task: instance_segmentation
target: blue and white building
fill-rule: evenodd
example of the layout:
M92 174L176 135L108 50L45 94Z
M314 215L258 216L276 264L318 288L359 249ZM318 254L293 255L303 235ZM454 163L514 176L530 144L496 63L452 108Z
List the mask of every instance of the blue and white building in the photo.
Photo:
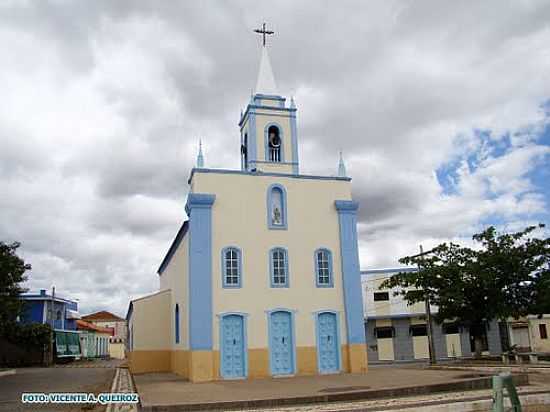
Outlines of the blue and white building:
M429 358L425 302L420 302L409 306L401 295L393 295L399 289L380 289L381 284L395 274L402 272L418 271L416 268L393 268L389 269L374 269L361 271L366 340L369 362L385 362L425 360ZM440 324L433 322L432 329L436 359L453 359L465 357L472 357L474 352L474 343L469 328L450 320ZM483 355L501 355L503 344L507 338L507 329L506 322L498 322L494 320L484 325L483 330L477 332L482 337ZM437 307L431 305L430 309L433 314L437 313Z
M54 294L48 294L45 289L41 289L38 293L26 293L19 296L26 303L23 312L19 320L22 323L36 323L49 324L54 331L55 339L55 352L57 358L72 358L81 356L81 351L76 322L80 317L78 310L78 302L74 300L63 298Z
M342 161L332 177L303 174L300 169L297 120L298 109L293 99L289 101L277 91L267 50L263 46L257 85L240 118L233 142L236 153L241 153L240 168L235 170L206 168L201 152L189 178L189 193L185 209L188 218L181 226L158 269L159 292L133 301L128 310L130 368L134 372L172 371L193 381L351 372L365 373L367 366L361 297L357 234L357 202L352 199L351 183Z
M38 293L26 293L21 295L21 299L25 302L25 308L23 314L20 318L21 323L46 323L51 325L53 329L62 330L76 330L76 320L80 318L77 301L50 295L45 289L41 289Z

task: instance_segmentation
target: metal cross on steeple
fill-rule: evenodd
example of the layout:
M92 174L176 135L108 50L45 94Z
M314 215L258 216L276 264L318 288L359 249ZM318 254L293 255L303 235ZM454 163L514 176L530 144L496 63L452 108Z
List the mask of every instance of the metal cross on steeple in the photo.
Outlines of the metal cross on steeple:
M257 33L262 35L263 39L263 45L265 48L266 42L266 35L270 35L274 34L274 31L272 31L266 30L266 23L264 22L262 26L262 29L254 29L253 31Z

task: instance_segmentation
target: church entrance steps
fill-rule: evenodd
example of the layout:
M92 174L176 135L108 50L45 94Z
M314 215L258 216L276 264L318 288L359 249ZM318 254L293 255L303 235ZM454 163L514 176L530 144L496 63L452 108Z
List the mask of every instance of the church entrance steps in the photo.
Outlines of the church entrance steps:
M391 400L417 396L430 396L452 392L483 391L490 393L491 383L491 375L482 373L466 377L464 371L451 371L435 370L419 367L402 367L371 367L368 374L343 374L316 376L303 376L284 378L253 379L238 381L218 381L195 384L169 373L162 373L135 375L134 380L143 411L226 410L260 408L281 408L293 405L306 405L310 408L323 405L330 408L320 410L337 410L330 407L343 402L361 402L377 400ZM517 373L514 377L517 386L528 385L528 375Z

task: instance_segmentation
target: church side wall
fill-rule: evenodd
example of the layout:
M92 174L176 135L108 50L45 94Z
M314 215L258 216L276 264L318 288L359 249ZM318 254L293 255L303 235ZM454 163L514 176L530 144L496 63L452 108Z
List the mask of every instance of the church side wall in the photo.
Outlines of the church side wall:
M249 377L269 376L268 310L283 308L294 311L297 374L317 374L316 331L315 311L332 310L338 314L342 369L347 371L348 353L346 346L346 322L342 281L338 214L333 201L351 199L351 186L349 181L305 179L271 176L257 176L208 173L204 174L196 173L194 177L194 192L216 194L216 200L212 207L212 265L213 287L213 346L215 358L219 360L219 344L220 315L227 312L240 312L248 314L246 324L249 364ZM275 182L284 186L287 196L288 230L269 230L267 226L266 198L268 187ZM234 289L222 288L221 251L226 246L238 246L242 252L242 287ZM277 245L288 249L290 288L270 288L269 260L268 251ZM334 288L316 288L314 266L314 251L322 247L332 251Z
M165 269L161 276L161 288L172 289L172 296L170 313L171 325L171 330L173 338L172 343L175 350L186 350L189 348L188 323L187 319L188 311L188 287L188 255L189 251L188 242L188 236L186 235L178 247L170 262ZM180 343L175 343L175 307L177 303L179 307L180 327Z
M189 244L189 239L188 234L182 240L170 262L165 269L161 276L161 288L166 288L172 290L169 315L172 340L170 342L172 350L171 363L171 370L180 375L188 377L188 355L189 345L188 322L188 266ZM176 343L176 326L175 311L177 303L179 310L179 343Z
M156 372L167 371L171 370L171 333L169 316L167 315L170 308L171 298L171 293L169 289L155 294L133 301L133 311L129 322L132 338L132 348L128 355L130 369L134 373Z

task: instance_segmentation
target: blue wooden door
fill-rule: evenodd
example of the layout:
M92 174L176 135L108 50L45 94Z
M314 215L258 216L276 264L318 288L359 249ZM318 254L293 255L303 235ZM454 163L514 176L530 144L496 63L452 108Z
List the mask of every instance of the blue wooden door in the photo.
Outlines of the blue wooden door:
M322 313L318 316L317 323L318 321L317 330L318 336L317 336L319 371L323 373L339 372L339 358L338 354L339 346L337 328L336 314L332 313Z
M221 339L221 354L222 360L221 364L222 376L225 378L239 378L245 376L245 359L244 324L243 317L239 315L229 315L222 318Z
M273 375L286 375L294 373L294 364L293 360L294 344L292 337L292 324L291 315L289 312L281 311L271 313L270 332L270 349L271 371Z

